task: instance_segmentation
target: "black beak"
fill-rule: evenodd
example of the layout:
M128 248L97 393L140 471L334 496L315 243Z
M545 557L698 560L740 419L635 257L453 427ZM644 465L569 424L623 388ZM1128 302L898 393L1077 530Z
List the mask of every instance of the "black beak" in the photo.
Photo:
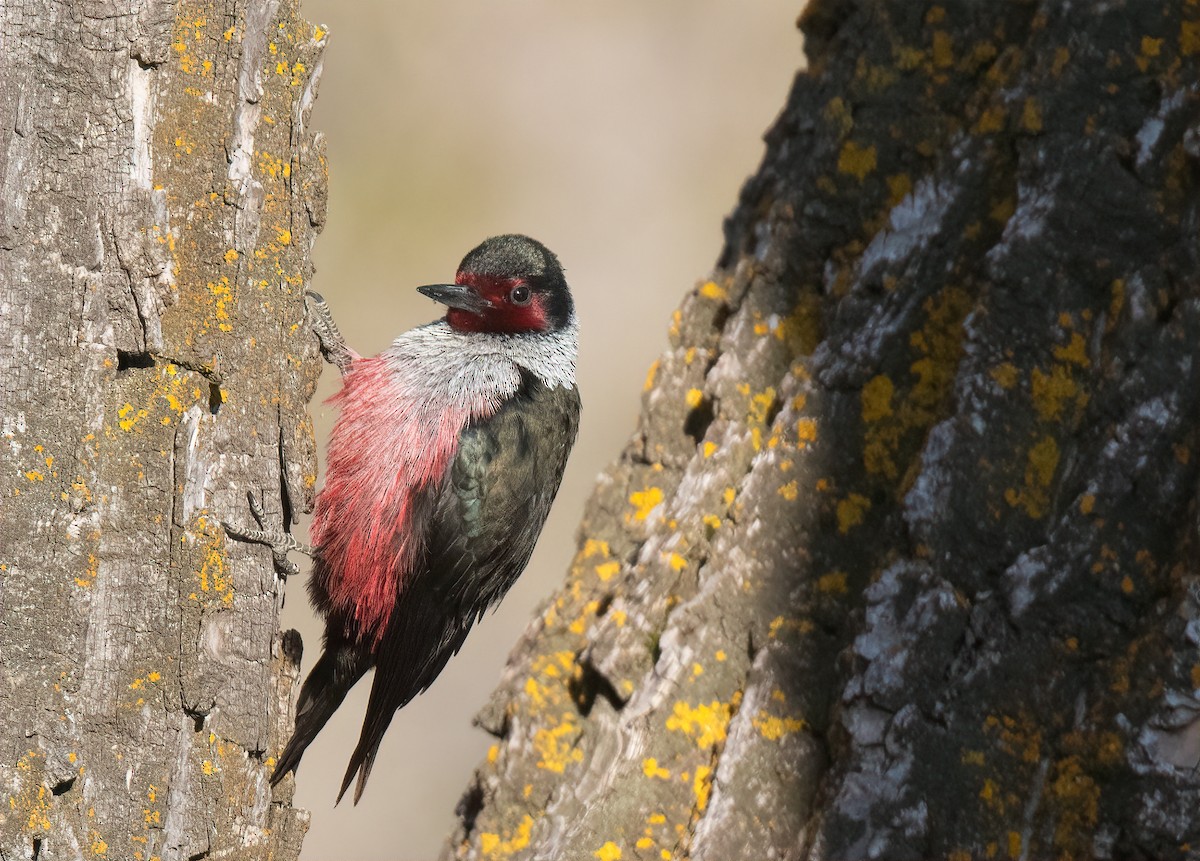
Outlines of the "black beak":
M463 310L475 314L482 314L492 308L492 304L472 288L468 286L457 284L436 284L417 287L419 292L451 308Z

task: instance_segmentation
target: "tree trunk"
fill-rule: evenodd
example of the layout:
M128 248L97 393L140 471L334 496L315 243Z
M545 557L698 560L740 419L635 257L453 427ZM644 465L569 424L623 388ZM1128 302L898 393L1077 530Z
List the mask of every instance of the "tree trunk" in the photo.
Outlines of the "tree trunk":
M686 298L670 329L670 348L649 375L639 432L596 489L581 527L579 551L564 588L547 603L514 654L502 685L478 721L498 739L462 804L444 859L1084 858L1193 858L1200 843L1200 593L1196 557L1200 303L1196 158L1200 157L1200 9L1194 4L1024 2L930 5L863 0L815 0L802 18L809 60L772 132L762 169L743 189L715 275Z
M269 760L288 733L299 643L278 636L275 612L282 592L266 548L226 541L218 521L248 522L247 490L260 499L276 529L310 504L316 476L312 432L304 411L320 366L302 303L312 242L324 218L325 169L320 144L305 127L320 68L325 33L299 18L298 0L132 2L30 0L0 5L0 455L5 475L0 519L0 859L297 858L307 816L271 796Z

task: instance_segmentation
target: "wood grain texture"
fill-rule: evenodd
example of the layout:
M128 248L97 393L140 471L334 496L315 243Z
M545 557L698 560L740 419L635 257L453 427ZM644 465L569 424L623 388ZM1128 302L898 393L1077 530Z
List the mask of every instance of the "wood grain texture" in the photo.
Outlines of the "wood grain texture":
M302 303L312 243L323 221L326 177L321 143L305 125L319 75L325 33L301 19L296 1L210 2L16 0L0 6L0 460L0 792L0 857L171 859L215 857L295 859L307 816L271 796L269 765L288 733L299 643L280 638L275 614L283 592L265 548L228 543L217 521L248 519L247 490L259 497L277 524L310 507L316 474L312 430L304 410L321 366Z

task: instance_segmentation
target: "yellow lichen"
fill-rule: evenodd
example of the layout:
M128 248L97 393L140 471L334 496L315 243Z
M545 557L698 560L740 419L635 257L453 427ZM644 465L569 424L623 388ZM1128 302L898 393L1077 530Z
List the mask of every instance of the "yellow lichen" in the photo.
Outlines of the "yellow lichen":
M572 722L573 713L565 712L561 715L561 722L549 728L540 728L534 733L533 746L540 756L537 767L551 772L562 774L568 764L582 762L583 752L573 744L581 728Z
M856 493L851 493L846 498L838 501L837 508L838 531L842 534L848 533L850 529L861 524L864 520L865 514L871 507L869 498Z
M698 765L693 780L693 790L696 800L695 808L697 812L703 812L706 808L711 790L711 767L703 765Z
M693 706L683 701L677 701L674 706L673 713L666 721L666 728L692 737L699 748L706 749L725 739L727 727L731 717L731 706L714 699L710 704L701 703Z
M875 145L861 146L853 140L847 140L839 153L838 164L838 169L841 173L853 176L860 181L864 180L876 167L877 161L877 153Z
M1038 133L1042 131L1043 125L1043 119L1040 104L1036 99L1031 97L1026 99L1023 105L1021 121L1021 125L1024 130L1031 133Z
M843 594L847 592L847 574L843 571L833 571L818 577L817 586L818 591L828 594Z
M1019 490L1011 488L1005 491L1005 498L1009 505L1022 508L1029 517L1037 519L1043 517L1049 504L1049 490L1060 459L1060 452L1057 440L1050 436L1044 436L1028 452L1023 487Z
M505 839L501 834L493 832L481 832L479 836L479 847L482 854L486 856L493 856L497 858L505 858L513 855L528 847L530 842L534 822L531 816L526 813L510 838Z
M894 392L894 383L885 375L877 375L865 384L861 393L861 414L863 422L874 422L893 414L891 403Z
M809 418L801 418L797 423L797 431L798 447L802 449L806 448L817 440L818 434L817 423L815 419Z
M654 509L662 503L664 496L660 487L648 487L641 491L636 491L630 494L629 499L630 504L634 506L635 510L632 515L633 520L644 521Z
M761 711L752 721L753 726L758 730L763 737L771 741L777 741L790 734L804 731L808 729L808 725L805 720L798 718L777 717Z
M1004 362L991 369L990 376L1000 385L1002 389L1009 390L1015 385L1019 377L1019 372L1016 366L1010 362Z
M643 772L647 777L665 780L670 779L670 772L659 765L657 759L652 756L643 760Z

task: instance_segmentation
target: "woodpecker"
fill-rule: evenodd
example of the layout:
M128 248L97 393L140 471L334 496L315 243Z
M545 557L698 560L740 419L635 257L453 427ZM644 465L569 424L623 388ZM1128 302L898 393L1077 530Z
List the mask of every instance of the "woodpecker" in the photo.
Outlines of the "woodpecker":
M354 803L361 797L383 737L396 711L428 687L460 648L473 624L508 591L527 563L556 494L579 426L580 400L575 379L578 329L572 297L557 258L542 244L524 235L505 235L488 239L464 256L453 283L418 287L419 292L447 306L446 317L402 334L378 356L362 358L346 347L318 295L317 329L325 355L343 371L343 388L332 400L340 411L328 445L325 483L317 499L311 528L313 565L308 586L313 606L325 617L324 650L298 694L295 733L280 756L270 782L276 784L297 767L304 752L358 680L372 667L376 669L364 722L337 797L339 802L357 774Z

